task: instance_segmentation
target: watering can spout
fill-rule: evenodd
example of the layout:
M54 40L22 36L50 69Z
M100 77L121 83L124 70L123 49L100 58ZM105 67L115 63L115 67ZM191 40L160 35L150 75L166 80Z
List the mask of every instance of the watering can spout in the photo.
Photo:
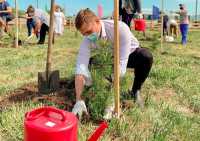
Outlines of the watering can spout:
M108 128L108 123L104 121L105 122L102 122L92 135L90 137L87 141L97 141L103 133L106 128Z

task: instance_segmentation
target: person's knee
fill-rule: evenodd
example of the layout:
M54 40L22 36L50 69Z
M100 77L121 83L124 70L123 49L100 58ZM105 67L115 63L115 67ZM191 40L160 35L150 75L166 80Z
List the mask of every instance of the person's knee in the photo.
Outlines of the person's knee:
M153 55L152 54L148 49L144 48L143 47L142 55L146 63L149 63L147 64L152 65L153 63Z

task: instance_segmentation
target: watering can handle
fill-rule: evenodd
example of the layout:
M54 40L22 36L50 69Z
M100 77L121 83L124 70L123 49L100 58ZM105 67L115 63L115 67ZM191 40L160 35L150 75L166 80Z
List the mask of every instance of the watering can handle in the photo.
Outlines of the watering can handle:
M37 109L33 111L29 112L26 113L25 116L27 120L34 120L40 117L41 116L46 114L49 115L49 112L57 113L58 114L62 116L62 117L61 121L65 121L66 120L65 113L66 112L53 108L55 107L44 107ZM34 116L34 113L38 113L36 114Z
M40 108L33 111L29 112L26 113L25 116L27 120L34 120L45 114L46 112L45 108L43 107L44 108ZM38 114L32 115L35 113L33 112L38 112Z
M97 141L99 138L103 133L106 128L108 128L108 123L104 121L105 122L102 122L92 135L90 137L87 141Z
M47 112L48 110L47 114L48 116L50 111L51 112L61 115L62 117L61 121L66 121L66 115L64 111L56 109L57 108L51 107L47 107Z

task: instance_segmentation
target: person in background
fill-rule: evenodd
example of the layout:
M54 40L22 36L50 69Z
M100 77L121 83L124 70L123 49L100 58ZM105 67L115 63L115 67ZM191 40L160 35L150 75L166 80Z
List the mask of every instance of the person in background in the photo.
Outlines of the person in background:
M131 22L134 17L139 18L143 18L141 7L141 0L119 0L119 14L121 17L123 22L125 22L129 27L131 26Z
M187 39L189 24L189 20L188 13L186 9L186 6L183 4L179 4L180 11L177 13L180 14L180 30L182 37L182 42L181 40L182 45L186 45L187 43Z
M27 20L26 24L27 22L28 36L31 36L32 34L32 30L36 29L35 28L35 22L33 18L34 15L31 15L34 13L29 13L27 10L25 16ZM31 8L33 6L30 5L29 7ZM37 34L36 35L37 37Z
M168 34L168 28L167 24L169 20L169 18L167 14L166 13L163 17L163 36L167 36Z
M56 5L55 7L54 18L55 16L54 22L55 20L55 34L58 35L62 35L64 31L65 17L64 13L62 12L60 6Z
M174 34L177 39L178 35L178 24L174 16L172 15L170 15L169 18L169 20L167 24L169 36L170 36L174 37Z
M96 42L100 39L109 41L114 43L114 20L100 20L98 16L97 16L89 9L84 9L79 11L76 17L75 22L76 29L84 36L82 43L81 43L77 59L75 77L75 81L76 103L72 111L75 114L82 115L83 111L87 113L87 109L84 101L82 98L82 94L85 85L91 85L92 81L91 80L91 75L88 67L92 51L97 48ZM140 91L143 84L147 78L151 69L153 61L153 57L150 51L146 48L141 48L139 42L130 30L130 28L123 22L119 21L119 26L120 48L120 63L119 61L120 69L120 77L124 76L127 68L131 68L135 70L134 73L135 75L131 93L130 94L133 98L136 103L143 109L144 104L141 95ZM104 119L110 119L111 117L107 115L112 115L114 107L110 106L112 107L107 107L105 112Z
M8 22L12 20L13 19L12 10L12 9L9 4L6 0L0 0L0 23L4 29L5 32L9 31L8 30Z
M36 9L32 6L30 6L27 8L27 12L31 14L32 16L33 14L33 19L35 23L35 26L34 33L37 34L39 30L40 35L39 33L40 36L39 39L38 44L44 44L46 36L46 34L49 30L50 18L48 14L49 13L47 13L44 11L40 9Z

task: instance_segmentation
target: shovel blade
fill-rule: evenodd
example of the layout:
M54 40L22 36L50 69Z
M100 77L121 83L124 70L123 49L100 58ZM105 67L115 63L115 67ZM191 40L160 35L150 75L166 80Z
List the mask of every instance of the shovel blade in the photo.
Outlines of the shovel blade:
M49 73L49 78L46 77L46 72L39 72L38 75L38 89L39 93L43 93L45 94L57 91L57 89L58 91L60 87L59 80L60 76L59 78L59 71L57 70L55 71L53 71Z

